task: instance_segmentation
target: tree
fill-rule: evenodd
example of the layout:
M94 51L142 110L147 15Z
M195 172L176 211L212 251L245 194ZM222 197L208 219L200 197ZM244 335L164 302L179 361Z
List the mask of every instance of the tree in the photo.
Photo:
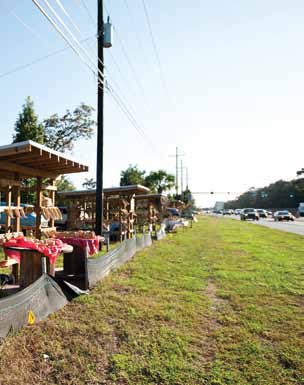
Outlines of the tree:
M138 166L136 165L129 165L129 167L125 170L121 171L120 186L133 185L142 184L140 185L145 185L145 171L143 170L139 170Z
M44 120L45 132L44 143L48 147L61 152L70 151L72 150L75 142L80 139L89 139L93 136L96 123L92 118L92 114L94 110L91 106L81 103L72 113L69 109L61 118L58 114L54 114L49 118Z
M57 191L71 191L75 190L75 186L73 184L67 177L63 176L61 176L59 180L58 178L56 181Z
M280 180L262 188L254 189L250 189L246 192L240 195L236 200L225 203L225 208L243 208L245 207L277 209L282 208L294 208L298 207L299 202L304 202L304 193L298 185L297 180L287 181Z
M151 171L150 174L145 177L144 185L148 187L154 192L161 193L165 191L169 190L175 186L175 179L174 175L168 173L164 170L159 170L157 171Z
M81 185L86 189L89 190L96 189L96 182L93 178L87 179L89 178L85 178L85 182Z
M26 99L24 104L22 108L22 112L19 115L17 120L15 124L15 133L13 136L13 143L21 142L28 140L32 140L41 144L45 143L44 142L44 136L45 132L43 124L38 122L38 117L35 113L34 108L34 104L29 95Z
M188 188L187 188L182 192L181 197L181 199L185 204L190 205L191 203L192 207L195 203L195 201L193 197L190 189Z

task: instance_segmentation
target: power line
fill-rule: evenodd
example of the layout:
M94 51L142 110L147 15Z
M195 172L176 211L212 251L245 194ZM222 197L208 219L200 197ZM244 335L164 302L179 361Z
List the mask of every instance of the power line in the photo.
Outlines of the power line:
M57 14L55 11L55 16L60 19L59 20L64 27L72 37L75 42L80 46L85 53L88 58L89 56L89 60L91 60L91 64L92 62L95 67L96 62L91 59L91 58L87 52L81 45L77 39L75 37L71 31L61 19ZM82 33L80 29L77 25L73 20L73 19L68 12L64 7L61 2L61 0L55 0L62 10L67 17L68 17L72 24L74 28L78 33L79 31L80 36L83 37ZM104 74L98 69L98 72L101 77L104 78ZM98 60L104 67L104 65L98 56ZM91 51L91 48L88 44L88 46ZM94 51L93 53L93 57L95 55ZM47 0L43 0L46 2L47 2Z
M18 15L13 11L15 10L10 9L5 5L2 2L1 4L8 12L14 16L19 23L23 25L23 27L27 29L28 30L41 41L44 43L46 41L41 37L42 36L38 33L29 25Z
M158 152L154 145L150 140L146 134L144 130L137 121L133 114L132 113L120 97L120 96L115 93L112 87L107 84L106 87L110 94L121 110L125 115L136 130L149 144L152 148Z
M94 25L96 25L96 18L95 20L91 13L88 7L85 2L85 0L80 0L80 1L86 12L88 16Z
M93 73L96 77L96 73L95 70L85 59L81 53L78 49L74 47L73 43L71 43L70 39L66 37L64 33L52 18L48 14L43 7L39 4L37 0L31 0L44 16L61 36L72 49L83 62ZM99 80L102 84L103 84L103 80Z
M69 46L67 46L63 48L52 52L39 58L35 59L34 60L30 62L16 67L6 72L0 74L0 79L7 76L20 71L24 69L28 68L32 66L49 58L71 49L71 47ZM92 39L93 36L89 37L84 40L81 41L83 42L87 41L91 39Z
M55 17L72 38L74 42L78 45L85 55L91 62L93 65L94 67L95 65L95 63L90 56L84 47L80 44L78 40L70 29L58 14L55 9L51 6L48 0L43 0L49 9ZM99 71L100 76L103 77L103 75L101 71ZM62 8L64 8L63 5Z
M145 53L144 46L140 37L140 34L136 32L135 28L133 28L134 34L137 41L140 52L144 59L145 65L148 69L148 64L147 57ZM137 21L134 16L133 12L131 12L131 9L129 5L128 0L124 0L124 3L127 10L129 14L131 23L130 24L134 26L137 25Z
M81 34L81 32L79 28L76 24L73 19L70 15L66 10L64 6L63 5L60 0L55 0L58 5L62 11L70 21L74 28Z
M115 93L113 97L113 95L114 89L109 87L109 82L107 82L108 86L108 90L117 104L119 104L120 109L128 116L129 120L131 119L133 123L133 127L134 125L136 126L138 131L141 132L141 135L145 135L145 131L141 127L141 126L137 121L135 117L135 112L131 110L133 109L131 107L127 108L127 101L122 92L121 93L122 96L120 98L118 94ZM143 90L141 85L138 80L135 69L134 68L131 62L125 49L122 41L120 38L119 33L117 36L123 51L127 59L128 63L131 68L136 80L139 87ZM113 54L110 52L112 59L123 79L126 80L118 64L114 58ZM109 75L115 83L116 83L108 68L105 65L104 67ZM154 147L154 146L148 138L150 145ZM120 86L116 87L120 89ZM117 30L115 29L115 30L117 34ZM104 63L100 64L104 65ZM119 102L117 99L119 98ZM100 62L99 58L98 59Z
M148 11L145 0L142 0L142 2L146 19L151 39L156 59L158 65L161 78L163 87L170 101L171 101L170 95L168 89L165 79L165 78L161 62L157 47L152 28L152 26Z
M117 39L120 45L122 51L134 77L136 83L142 95L144 102L149 111L150 110L151 110L146 96L145 91L133 65L126 49L118 31L115 27L114 30L115 30L117 37Z

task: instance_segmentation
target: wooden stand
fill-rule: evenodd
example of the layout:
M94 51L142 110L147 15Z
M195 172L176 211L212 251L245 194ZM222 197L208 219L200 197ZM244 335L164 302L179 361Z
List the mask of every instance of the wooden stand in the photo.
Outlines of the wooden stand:
M43 271L43 260L46 259L46 272L50 275L54 276L55 267L49 263L49 258L45 258L42 254L36 251L30 250L21 250L20 271L20 287L26 287L34 282L42 275Z

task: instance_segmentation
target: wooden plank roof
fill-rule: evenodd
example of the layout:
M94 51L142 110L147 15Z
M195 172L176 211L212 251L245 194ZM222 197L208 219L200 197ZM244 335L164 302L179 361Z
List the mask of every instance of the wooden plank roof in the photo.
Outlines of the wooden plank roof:
M117 187L105 188L103 191L105 196L121 195L148 194L150 191L150 189L144 186L140 185L130 185L126 186L121 186ZM76 190L72 191L58 192L58 195L64 198L68 198L75 199L84 198L96 195L96 191L97 190L94 189L90 190Z
M88 172L88 166L78 162L62 153L53 150L45 146L29 140L4 146L0 146L0 177L11 178L39 177L48 178L55 178L60 175L73 173L84 172Z

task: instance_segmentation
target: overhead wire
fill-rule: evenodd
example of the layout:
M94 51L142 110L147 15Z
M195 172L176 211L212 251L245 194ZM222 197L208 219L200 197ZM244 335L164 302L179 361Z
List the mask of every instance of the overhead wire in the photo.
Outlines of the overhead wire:
M33 28L28 24L18 15L17 15L13 9L8 8L8 6L2 2L1 1L1 6L3 6L8 12L14 16L19 23L23 25L23 27L30 31L33 35L39 39L40 41L45 42L45 41L41 36L40 34L36 32L34 28Z
M76 54L90 70L95 75L93 76L97 76L95 70L86 60L81 53L78 48L76 48L70 40L56 23L51 16L49 16L47 12L45 10L37 0L31 0L48 21L55 29L61 36L72 49ZM104 81L100 79L99 81L102 85Z
M159 152L158 150L151 141L144 130L142 128L132 113L125 104L119 95L116 94L112 87L107 84L106 85L106 89L107 89L114 100L120 108L125 114L128 119L132 125L136 130L142 137L151 147L150 148L155 151Z
M33 2L57 31L60 34L73 50L91 70L98 79L98 87L101 88L100 83L106 86L107 91L109 92L116 103L124 113L133 126L142 137L149 142L150 146L154 147L148 138L144 130L138 122L134 115L130 110L125 101L117 94L109 83L101 80L98 73L96 74L95 68L90 65L83 56L82 51L85 51L87 57L92 61L91 57L87 53L76 38L69 28L49 3L48 0L44 0L44 1L48 8L63 27L65 31L67 31L72 38L75 43L83 50L81 51L74 46L74 45L53 19L46 11L37 0L32 0ZM66 16L71 20L71 17L69 17L67 12L62 5L63 4L59 5L60 0L56 1Z
M88 16L93 23L96 24L96 18L95 20L91 13L87 5L86 6L85 0L80 0L81 4L82 2L83 7L85 10Z
M81 33L80 29L79 28L70 15L66 10L64 6L63 5L60 0L55 0L58 5L62 11L70 21L74 28L80 33Z
M36 64L49 58L57 55L70 49L72 48L70 46L66 46L66 47L57 50L33 60L30 62L16 67L3 73L0 73L0 79L7 76L20 71L24 69L28 68ZM83 42L88 41L94 37L92 36L81 41Z
M114 79L109 70L107 66L106 66L101 62L99 58L98 57L99 62L103 65L106 71L114 83L116 83L116 88L120 89L121 96L119 97L119 96L114 90L112 86L109 86L110 82L107 82L109 92L115 101L119 98L119 104L120 109L128 115L128 119L130 120L130 116L132 116L132 120L134 124L134 121L138 131L140 131L142 135L147 136L144 129L140 126L143 126L136 120L135 116L135 112L131 106L130 105L128 106L127 98L124 96L120 86L118 84ZM124 80L126 80L117 62L114 57L114 56L111 51L110 54L113 61ZM134 68L131 63L129 57L128 60L130 64L134 71L133 73L136 78L136 73ZM104 6L109 17L109 11L105 5ZM150 145L151 145L151 140L147 139ZM121 39L120 40L121 46L123 46ZM91 20L93 19L92 14L91 16ZM115 30L117 34L117 30L115 29ZM123 107L120 105L123 104ZM154 147L154 145L151 146ZM125 51L124 47L123 48Z
M135 28L133 28L135 38L137 42L139 50L144 59L144 63L147 68L149 67L146 54L145 53L144 46L140 37L140 34L136 32ZM129 14L131 23L130 24L134 26L137 25L137 21L134 16L133 12L132 12L128 2L128 0L124 0L124 4L126 9L127 9L128 13Z
M151 109L147 99L146 94L144 90L143 86L140 80L132 63L128 53L124 45L122 38L121 38L118 30L116 29L118 28L114 28L115 32L116 32L117 40L118 41L121 48L123 54L128 64L129 68L130 68L136 83L142 95L144 103L149 112Z
M62 19L58 14L55 9L51 6L48 0L43 0L45 4L46 4L48 8L54 16L59 22L63 27L66 32L70 35L74 42L75 42L85 55L91 62L92 65L95 66L95 62L94 61L91 57L87 51L80 43L71 30ZM102 78L103 77L103 73L98 69L99 74ZM57 0L57 3L61 1L59 0ZM63 5L60 7L64 9ZM65 13L67 13L66 10Z
M145 0L142 0L143 7L145 16L147 23L150 36L152 43L153 48L160 74L162 85L170 102L171 102L171 98L170 95L165 78L164 73L159 54L153 32L152 25L149 15L148 9Z

